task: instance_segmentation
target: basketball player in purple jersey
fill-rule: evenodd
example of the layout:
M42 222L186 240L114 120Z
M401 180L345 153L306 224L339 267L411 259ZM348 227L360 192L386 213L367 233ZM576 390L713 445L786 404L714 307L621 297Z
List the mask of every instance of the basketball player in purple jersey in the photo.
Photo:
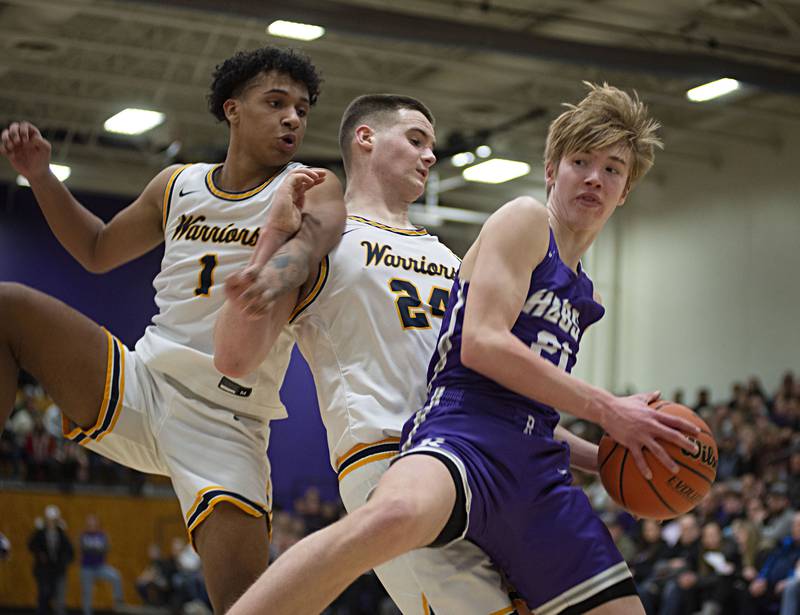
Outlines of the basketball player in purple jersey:
M465 258L453 288L429 372L428 403L404 426L400 457L382 477L370 502L350 515L296 544L237 602L231 614L255 613L268 604L273 614L318 612L362 572L409 550L467 538L486 551L537 615L574 614L632 615L644 613L627 566L583 491L571 485L569 447L553 437L561 409L601 425L613 438L627 447L644 475L651 476L642 452L646 449L672 471L678 470L658 440L692 450L696 447L685 434L696 434L695 426L647 407L658 393L619 397L570 376L584 331L605 312L579 262L616 208L623 204L633 184L652 167L658 127L639 100L615 88L591 85L589 95L551 123L546 148L547 208L526 196L509 202L491 216Z

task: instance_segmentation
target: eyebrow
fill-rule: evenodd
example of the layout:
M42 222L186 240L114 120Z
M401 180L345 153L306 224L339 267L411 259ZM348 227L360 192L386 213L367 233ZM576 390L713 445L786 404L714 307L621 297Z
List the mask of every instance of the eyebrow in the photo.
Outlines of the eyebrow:
M620 163L624 165L625 166L627 166L628 162L624 159L620 157L612 155L613 156L610 156L611 159Z
M423 135L432 141L432 148L436 148L437 142L435 138L431 134L424 130L420 128L416 127L410 127L409 131L417 132Z
M273 88L265 92L265 94L271 94L275 93L282 94L288 96L290 95L288 91L284 89L280 88ZM311 104L309 98L301 95L300 100L303 102Z

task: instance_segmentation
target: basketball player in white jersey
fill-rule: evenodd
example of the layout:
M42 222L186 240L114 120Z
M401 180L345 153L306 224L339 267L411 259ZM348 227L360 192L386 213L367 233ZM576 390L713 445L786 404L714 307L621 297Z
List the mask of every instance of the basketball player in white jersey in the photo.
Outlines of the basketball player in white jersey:
M423 229L413 227L408 220L409 206L423 193L430 166L435 162L433 116L424 104L412 98L393 95L367 95L354 100L344 114L340 131L340 143L348 179L346 198L349 217L342 241L322 262L318 271L299 293L296 305L288 294L273 311L255 322L245 315L249 301L241 295L249 280L236 274L227 281L231 300L223 309L218 324L215 363L224 372L238 377L256 368L278 332L278 324L290 313L291 328L314 376L332 464L339 476L341 497L349 513L363 505L397 453L401 425L425 399L424 367L435 347L444 307L460 261L451 251ZM376 568L376 573L404 614L447 613L505 614L514 612L514 606L486 555L470 542L462 541L443 548L414 551ZM560 429L560 436L570 442L575 465L596 472L596 447Z
M277 393L289 360L290 340L284 335L255 374L233 380L214 369L212 324L225 299L221 281L254 258L264 263L280 248L282 267L274 268L270 291L275 295L295 289L339 239L345 216L340 184L333 175L290 162L304 138L307 116L319 93L319 79L309 59L290 50L265 48L234 55L216 68L209 98L210 111L230 128L229 148L224 163L171 166L158 173L136 200L106 224L83 207L49 171L51 146L31 123L15 123L2 132L2 152L17 171L28 179L49 225L62 245L90 272L103 272L117 267L166 242L161 270L154 282L159 311L132 353L108 331L59 301L21 285L0 284L0 424L4 423L12 407L19 368L32 373L54 399L65 415L65 435L114 460L141 471L171 476L192 541L202 559L207 587L215 611L223 612L267 566L270 499L269 467L266 455L269 420L286 416Z

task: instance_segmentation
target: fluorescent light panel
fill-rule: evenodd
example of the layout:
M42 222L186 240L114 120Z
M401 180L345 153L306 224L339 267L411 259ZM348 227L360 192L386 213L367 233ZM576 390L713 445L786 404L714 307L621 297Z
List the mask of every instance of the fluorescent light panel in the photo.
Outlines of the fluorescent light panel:
M270 35L305 41L309 41L317 39L323 36L325 32L324 28L320 26L282 20L276 20L268 26L267 31Z
M497 184L506 182L528 174L530 171L530 165L524 162L496 158L482 162L476 165L467 168L462 171L462 176L469 181L493 184Z
M161 124L165 120L165 115L160 112L142 109L132 108L126 108L105 121L104 126L105 130L115 133L129 135L134 135L143 133Z
M688 90L686 94L688 99L694 102L704 102L722 96L738 89L741 86L737 80L728 78L724 78L707 83Z
M50 164L50 170L62 182L66 180L71 174L71 169L69 166L57 164ZM16 179L16 183L21 186L29 187L30 185L27 179L23 175L18 175Z

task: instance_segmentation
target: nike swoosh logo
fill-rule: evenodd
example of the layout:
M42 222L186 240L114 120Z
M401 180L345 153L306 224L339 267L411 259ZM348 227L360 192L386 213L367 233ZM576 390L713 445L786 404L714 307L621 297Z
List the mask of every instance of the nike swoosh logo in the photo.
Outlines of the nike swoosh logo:
M358 229L350 229L343 232L342 235L343 236L347 234L356 230Z
M181 189L179 192L179 196L182 197L186 196L193 193L198 192L198 190L188 191L189 192L184 192L182 188Z

